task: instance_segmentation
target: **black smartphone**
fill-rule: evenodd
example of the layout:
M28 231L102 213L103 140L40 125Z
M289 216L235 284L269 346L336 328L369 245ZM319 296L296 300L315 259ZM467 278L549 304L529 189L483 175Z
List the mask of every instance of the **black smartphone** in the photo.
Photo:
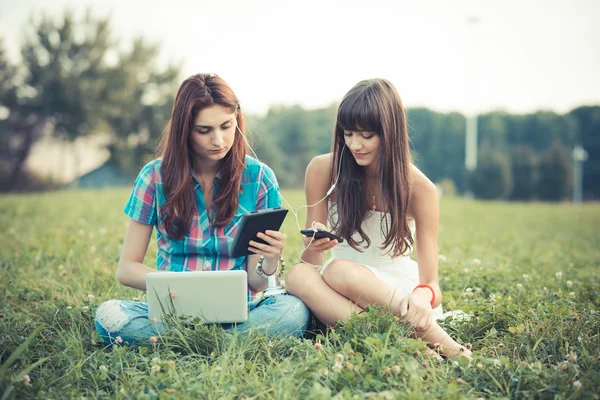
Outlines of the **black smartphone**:
M305 229L306 230L301 230L300 233L307 237L313 238L313 235L315 239L329 238L329 239L338 241L338 243L343 243L344 239L330 232L325 230L321 230Z

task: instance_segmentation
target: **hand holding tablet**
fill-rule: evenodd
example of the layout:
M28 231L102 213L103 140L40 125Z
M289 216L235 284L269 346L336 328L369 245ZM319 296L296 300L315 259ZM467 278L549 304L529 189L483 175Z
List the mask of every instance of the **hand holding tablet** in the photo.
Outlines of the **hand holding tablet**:
M261 244L267 244L264 240L257 236L259 233L263 233L268 230L277 231L279 230L287 214L288 210L281 207L267 209L254 211L243 215L231 248L230 256L235 258L255 254L248 249L251 245L250 240Z

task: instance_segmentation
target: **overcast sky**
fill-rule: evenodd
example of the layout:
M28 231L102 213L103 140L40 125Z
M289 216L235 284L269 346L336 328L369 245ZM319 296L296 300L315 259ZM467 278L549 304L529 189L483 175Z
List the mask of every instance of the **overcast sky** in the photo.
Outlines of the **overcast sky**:
M307 108L322 107L338 101L358 80L375 77L387 78L395 84L406 106L425 106L441 111L456 110L464 112L470 110L470 97L480 112L498 108L518 113L546 109L564 112L583 104L600 104L600 0L411 1L373 0L352 1L216 0L209 1L69 0L36 1L32 0L0 0L0 31L11 55L17 58L22 31L30 14L44 12L57 16L67 6L79 12L90 6L97 16L111 15L113 31L124 47L135 34L161 42L163 59L182 62L183 78L197 72L216 72L232 85L247 112L262 113L274 104L299 104ZM467 23L468 16L478 16L479 23Z

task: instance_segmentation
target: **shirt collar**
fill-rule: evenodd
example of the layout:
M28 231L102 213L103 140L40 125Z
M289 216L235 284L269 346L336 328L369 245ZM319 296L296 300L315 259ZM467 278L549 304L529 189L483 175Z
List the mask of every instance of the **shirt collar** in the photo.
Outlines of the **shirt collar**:
M215 176L213 180L214 183L216 183L220 181L222 176L222 168L220 168ZM201 184L195 176L193 169L191 171L191 175L194 181L199 185Z

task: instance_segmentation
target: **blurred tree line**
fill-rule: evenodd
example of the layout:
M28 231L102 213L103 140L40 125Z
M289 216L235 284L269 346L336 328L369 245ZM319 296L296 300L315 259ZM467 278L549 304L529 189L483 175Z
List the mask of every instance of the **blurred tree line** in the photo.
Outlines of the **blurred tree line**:
M110 134L111 162L118 166L120 173L133 179L143 164L153 157L157 141L168 120L176 90L182 78L177 65L159 66L159 47L138 37L124 50L113 37L108 18L95 18L89 12L80 20L67 11L59 21L43 16L29 22L21 49L22 62L15 66L6 55L0 37L0 123L1 141L0 166L2 190L14 190L23 179L23 166L33 144L45 134L67 143L100 132ZM519 115L498 111L483 114L478 117L478 167L468 174L464 169L466 119L460 112L440 113L424 108L408 108L409 131L415 162L432 181L440 183L447 193L471 191L478 198L523 201L536 199L553 201L570 198L572 186L573 164L571 151L576 144L582 145L590 156L583 166L584 198L600 199L600 106L582 106L562 115L548 111ZM274 106L263 116L247 115L253 148L259 158L274 169L282 187L302 187L306 166L315 155L329 152L336 108L334 104L326 108L306 110L299 106Z
M139 166L154 149L154 138L166 125L178 84L180 69L174 65L158 67L159 46L140 37L133 40L126 48L122 48L112 34L109 18L97 18L88 10L81 19L68 10L58 21L43 14L40 18L32 18L25 28L21 48L21 62L15 65L7 57L3 40L0 36L0 131L2 135L0 157L1 189L5 191L28 186L23 182L28 176L23 170L24 164L31 151L33 144L43 136L51 136L67 145L79 138L99 133L109 133L111 137L109 147L111 158L124 173Z

